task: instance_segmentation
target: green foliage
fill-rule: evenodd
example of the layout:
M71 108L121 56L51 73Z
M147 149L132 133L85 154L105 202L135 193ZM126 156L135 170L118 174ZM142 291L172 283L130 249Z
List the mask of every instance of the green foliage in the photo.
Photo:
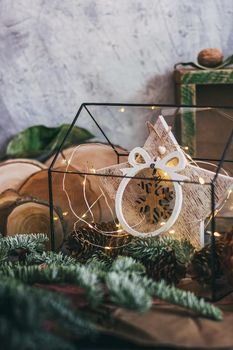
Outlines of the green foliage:
M194 246L187 240L172 240L171 245L175 252L177 258L180 263L187 265L185 266L189 265L195 252Z
M20 248L26 248L32 252L41 252L43 251L45 247L45 243L49 240L46 234L40 233L36 233L38 234L27 234L29 235L24 234L20 234L13 236L2 237L0 243L1 243L5 244L8 250L10 250Z
M114 260L111 256L106 254L101 251L98 251L94 254L93 254L91 258L90 258L86 261L86 265L87 265L94 270L98 271L103 270L101 271L106 271L110 269Z
M20 234L13 236L8 236L6 237L0 236L0 263L7 261L9 256L11 252L20 248L20 249L24 249L29 253L34 254L38 253L42 253L45 247L45 243L49 240L48 239L47 235L40 233L38 234L32 234L28 235L24 234Z
M151 304L151 298L155 296L169 303L191 310L198 315L206 317L215 320L222 320L222 313L220 309L202 299L197 298L193 293L181 290L173 286L169 286L163 281L156 282L144 275L144 267L139 263L133 259L128 257L118 257L113 263L109 270L105 275L105 281L109 291L109 299L116 304L129 309L133 309L139 311L147 311Z
M144 286L140 283L141 279L138 276L138 274L125 272L113 272L108 273L106 277L106 284L109 291L109 299L115 304L125 308L141 312L145 312L150 308L152 303L152 299L146 290Z
M177 260L184 264L188 264L191 260L194 253L194 248L188 240L181 240L173 239L169 237L159 237L157 238L151 237L147 238L138 238L131 241L127 247L127 254L131 256L136 259L143 260L149 260L154 261L158 259L158 257L162 255L164 251L174 249L176 256Z
M193 293L181 290L173 286L169 286L163 281L155 282L144 275L140 269L139 264L132 259L125 257L119 257L115 261L106 277L106 283L109 290L110 300L120 306L139 311L144 311L148 310L151 304L151 297L155 296L169 303L191 310L196 314L216 320L222 320L222 314L220 309L202 299L197 298ZM123 267L122 271L117 268L121 266ZM114 270L114 266L118 267Z
M51 128L41 125L32 126L24 130L15 136L9 143L7 147L6 153L7 157L12 158L32 158L37 157L43 154L56 150L63 140L70 126L69 124L64 124L58 127ZM74 144L80 144L94 137L93 135L85 129L75 126L70 133L69 136L64 145L64 148Z
M18 307L16 301L8 301L7 297L2 296L2 307L6 308L5 312L18 313L18 321L24 317L24 304L28 321L25 327L25 333L18 329L18 323L13 329L11 323L15 317L12 313L12 321L6 319L7 315L3 315L2 331L9 335L6 330L11 328L15 345L21 338L27 349L39 349L43 338L47 341L53 339L55 345L57 341L57 335L41 330L40 321L40 314L48 320L55 320L59 323L64 323L64 328L68 328L72 334L77 329L84 333L83 326L88 332L88 322L86 325L83 319L74 314L71 307L58 297L54 298L52 294L25 285L42 284L72 284L83 288L88 303L88 307L93 309L100 308L106 300L118 306L141 312L147 311L151 306L153 297L157 297L167 302L186 308L199 315L220 321L222 315L219 309L203 300L199 300L193 293L187 292L168 285L163 281L156 282L146 276L145 267L137 261L142 255L152 259L163 249L170 245L176 246L177 253L182 261L187 263L192 252L192 248L185 242L179 243L169 239L149 240L138 240L136 245L132 243L130 249L137 260L128 256L118 256L115 260L110 256L104 253L93 256L85 265L80 264L70 257L65 257L62 253L44 252L43 248L47 239L45 235L21 235L0 239L0 256L8 256L10 251L23 247L27 249L26 259L20 262L9 262L5 257L0 265L0 275L2 282L0 288L4 287L5 280L15 290L11 298L18 296L22 307ZM30 308L24 303L32 303L32 316L28 315ZM38 317L34 324L31 319L37 311ZM63 349L63 341L59 342L57 349ZM40 302L35 298L40 294ZM42 348L46 350L46 342ZM11 305L8 311L6 305ZM45 310L43 314L39 312ZM19 296L23 294L24 298Z
M136 239L131 241L127 247L127 253L131 256L136 259L146 259L153 260L159 256L166 248L168 244L170 239L166 238L165 239L161 239L153 238L150 237L145 239L137 238Z
M76 260L71 257L63 255L61 252L57 253L50 251L44 251L45 245L49 240L46 234L38 233L40 234L20 234L13 236L8 236L6 237L0 236L0 263L3 263L9 260L11 254L19 249L25 249L26 253L24 263L29 264L40 264L44 263L49 264L65 265L76 264Z
M96 307L102 303L104 290L102 286L104 282L108 289L109 299L117 305L131 309L142 311L147 310L151 304L151 297L155 296L161 299L176 305L190 309L200 315L218 320L221 319L221 311L203 300L200 300L192 293L180 290L172 286L168 286L164 281L156 282L146 277L144 273L144 267L132 258L126 257L118 257L113 263L110 268L103 271L101 263L97 264L93 268L93 262L88 265L73 264L63 265L51 264L44 268L42 268L38 265L3 264L0 269L0 275L4 277L10 277L21 281L28 284L41 283L51 283L59 284L64 283L77 285L81 287L85 290L87 299L91 307Z
M131 257L126 257L118 256L112 264L110 268L110 271L113 271L117 273L123 273L127 272L128 273L141 274L145 274L145 267L140 263Z
M52 314L52 317L61 324L65 324L64 328L70 331L77 336L81 337L87 335L95 334L96 330L94 325L86 319L80 316L80 314L73 310L72 306L69 301L65 298L59 296L55 298L54 297L53 293L43 293L43 298L46 304L45 305L49 304L50 309Z
M144 286L137 282L141 282L141 276L145 275L145 267L132 258L130 257L126 257L118 256L112 264L109 271L106 275L105 281L109 292L109 299L117 305L133 310L141 312L145 312L150 308L152 301L151 297L148 294Z
M207 302L202 298L201 299L197 298L194 294L188 291L184 291L173 286L169 286L163 281L157 283L153 282L151 285L150 291L152 295L155 295L163 300L175 305L177 305L185 308L191 310L198 315L219 321L222 320L223 316L221 310L213 305Z
M103 296L102 290L99 279L97 274L87 267L80 265L76 263L75 265L66 265L68 266L52 264L44 268L37 265L33 265L7 264L2 265L0 271L0 275L17 279L27 284L41 283L42 284L64 284L64 283L77 285L85 289L87 298L92 306L98 305L101 301Z
M22 350L29 349L38 350L42 349L47 350L63 350L74 349L71 343L65 340L59 333L70 332L75 336L80 335L91 334L95 332L91 323L80 317L77 313L73 311L67 300L57 295L55 300L53 293L42 291L38 289L27 286L15 280L7 278L2 278L0 285L0 332L1 348L5 350ZM46 324L51 324L52 321L55 329L63 331L54 333L50 330L46 329Z
M37 253L32 252L26 256L26 263L29 264L40 264L44 263L48 264L61 265L67 266L68 265L76 264L76 260L69 256L66 256L60 252L57 253L50 251L47 252Z
M116 304L129 309L133 309L139 311L146 311L150 308L152 301L152 297L156 296L162 300L178 306L183 307L193 312L198 315L219 321L223 319L222 313L220 309L202 299L197 298L193 293L181 290L173 286L169 286L163 281L155 282L147 277L131 271L127 271L121 272L111 272L107 274L106 281L109 290L110 300Z
M4 243L1 236L0 237L0 264L6 261L8 256L8 251L9 251L6 245L5 243L4 245Z

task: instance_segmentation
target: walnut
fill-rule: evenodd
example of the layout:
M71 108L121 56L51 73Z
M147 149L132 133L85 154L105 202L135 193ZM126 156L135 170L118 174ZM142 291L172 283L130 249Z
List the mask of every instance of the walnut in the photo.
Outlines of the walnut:
M199 52L197 59L199 64L200 64L207 67L215 67L219 65L223 62L223 56L222 51L216 48L206 48L208 49L203 49L203 50Z

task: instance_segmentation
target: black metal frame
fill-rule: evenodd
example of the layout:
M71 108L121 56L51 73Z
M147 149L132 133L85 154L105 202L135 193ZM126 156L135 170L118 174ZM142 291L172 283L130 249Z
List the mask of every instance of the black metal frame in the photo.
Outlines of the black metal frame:
M52 182L52 173L65 173L64 171L60 171L53 168L59 154L63 148L63 146L83 109L85 109L88 114L114 151L117 157L117 161L119 164L119 156L128 156L128 153L119 153L96 120L88 108L88 106L97 106L120 107L138 107L147 108L151 107L160 108L194 108L198 109L203 108L224 109L233 109L233 106L225 106L187 105L165 104L145 104L123 103L82 103L63 140L58 149L48 170L49 199L50 217L51 245L52 250L55 250L55 240L54 223L53 212L54 208ZM210 183L203 184L211 187L211 253L212 275L212 299L213 301L217 300L216 287L216 249L215 234L214 236L216 226L215 213L215 184L222 166L224 162L228 162L233 163L233 160L225 159L226 154L233 140L233 129L226 143L222 154L221 159L214 159L192 158L195 160L214 161L219 163L214 177ZM69 174L96 176L106 176L121 178L132 178L129 176L99 174L86 172L81 172L77 171L73 172L69 171ZM163 181L172 182L199 184L199 182L191 181L181 181L165 179L162 179ZM134 179L154 180L154 178L134 177Z

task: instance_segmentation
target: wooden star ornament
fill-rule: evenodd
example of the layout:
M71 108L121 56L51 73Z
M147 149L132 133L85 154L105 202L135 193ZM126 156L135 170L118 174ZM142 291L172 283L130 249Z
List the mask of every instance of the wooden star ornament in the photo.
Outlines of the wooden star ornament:
M204 243L204 221L211 213L211 181L214 177L215 173L193 164L179 145L163 117L159 116L154 126L148 122L149 135L143 147L137 147L130 152L127 162L99 170L101 187L114 202L116 216L123 229L134 236L145 237L161 235L171 235L176 238L188 239L195 247L200 248ZM219 173L215 183L215 209L221 205L233 187L233 178Z

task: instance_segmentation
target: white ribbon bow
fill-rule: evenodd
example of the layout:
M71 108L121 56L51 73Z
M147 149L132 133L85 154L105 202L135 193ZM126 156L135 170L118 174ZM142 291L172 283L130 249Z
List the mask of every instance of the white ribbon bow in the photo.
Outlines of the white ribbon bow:
M123 175L134 176L138 172L143 169L151 167L157 169L159 169L167 173L172 180L176 180L180 181L188 179L187 177L176 173L184 170L187 163L186 159L183 153L179 151L174 151L168 154L162 159L159 157L155 160L150 156L146 150L140 147L135 147L130 153L128 159L129 164L133 167L121 169ZM167 163L173 159L177 159L177 164L173 166L168 166ZM136 160L138 156L142 157L144 162L140 163Z

